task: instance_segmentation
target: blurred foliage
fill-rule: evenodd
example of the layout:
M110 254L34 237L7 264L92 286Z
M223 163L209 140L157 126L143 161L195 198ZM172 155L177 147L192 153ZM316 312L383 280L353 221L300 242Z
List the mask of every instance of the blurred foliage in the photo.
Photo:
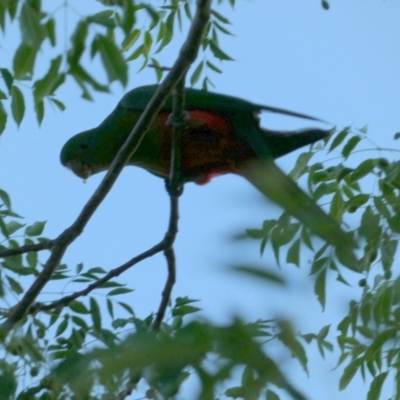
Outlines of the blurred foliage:
M308 374L307 343L315 344L322 356L335 349L340 352L338 363L344 370L338 386L344 390L357 373L371 380L367 400L379 399L384 382L393 386L393 399L400 399L400 281L395 265L400 229L400 163L389 149L387 159L381 155L385 150L367 142L366 129L355 132L348 127L337 131L324 145L318 144L299 156L290 176L307 184L311 196L322 205L329 207L329 212L359 243L358 255L362 271L355 272L340 264L331 248L312 237L309 231L284 212L279 218L264 221L261 226L247 231L248 238L259 241L261 254L271 254L281 267L289 263L305 269L304 260L311 257L310 273L315 279L314 291L322 307L326 304L327 280L336 279L347 286L356 280L361 288L360 296L350 301L348 312L336 327L324 326L316 333L297 333L288 320L259 320L252 323L235 320L223 327L197 318L198 307L193 299L179 297L171 304L169 315L157 333L150 330L154 315L142 319L137 317L129 301L132 289L116 280L109 280L88 297L81 296L71 299L61 293L29 316L9 335L1 331L0 399L65 399L74 398L97 399L124 398L136 389L147 398L161 399L176 397L191 377L197 378L200 399L231 398L278 400L284 391L294 399L304 399L270 354L279 344ZM56 96L56 91L70 77L80 86L83 98L91 100L95 91L108 91L109 84L115 80L127 86L129 63L140 61L139 70L149 65L159 66L156 56L175 38L177 29L184 29L192 17L193 1L167 0L158 8L144 1L122 0L101 0L102 10L77 21L75 26L67 26L70 39L60 43L61 10L70 12L69 2L52 3L53 10L43 10L41 0L2 0L0 4L0 27L4 35L18 22L21 38L15 47L12 66L0 64L0 132L4 131L9 113L18 125L24 120L28 84L32 91L35 111L39 122L44 118L45 100L62 110L66 107ZM39 254L34 251L5 258L0 262L0 315L5 318L24 291L25 279L36 277L41 269ZM13 209L9 195L0 189L0 251L43 242L44 220L26 225ZM213 59L231 60L219 45L218 34L230 34L226 17L213 9L212 18L202 49L205 53L189 78L192 86L202 78L205 88L210 83L206 70L222 72ZM68 266L61 263L51 280L65 282L65 288L75 292L96 283L107 273L102 267ZM236 271L266 282L282 285L284 281L276 272L244 264L233 266ZM90 72L91 59L97 56L106 80L102 84ZM38 76L36 71L39 60L47 63L47 72ZM162 78L163 68L155 68L158 81ZM329 4L322 0L322 6L327 9Z
M128 0L100 0L102 11L76 19L77 9L67 1L42 2L41 0L2 0L0 4L0 28L4 37L19 24L20 40L14 43L15 49L8 48L8 52L14 54L10 66L0 63L0 134L5 130L9 108L15 122L20 126L25 114L26 104L24 90L28 83L33 95L34 107L38 122L42 122L45 110L45 100L60 110L65 110L65 105L56 96L57 89L69 78L73 79L82 90L82 97L88 100L93 100L93 91L108 92L110 83L118 81L125 87L128 82L128 67L133 61L140 60L139 71L149 66L153 66L158 81L160 81L167 66L161 66L157 58L172 41L177 34L190 24L195 3L191 0L173 0L163 1L161 6L157 7L146 1ZM221 48L219 42L219 34L232 35L228 28L230 21L213 8L211 19L202 46L203 58L196 67L189 80L193 86L203 77L202 84L205 89L211 82L206 71L222 72L214 60L233 60ZM95 76L100 72L96 68L93 74L93 60L97 55L99 59L99 66L105 74L105 83L99 82ZM37 68L39 64L41 69L47 68L46 72L38 77ZM93 1L93 8L99 8L99 4ZM233 7L236 0L229 0L229 4ZM76 22L65 25L65 20ZM65 35L65 31L70 35L69 41Z

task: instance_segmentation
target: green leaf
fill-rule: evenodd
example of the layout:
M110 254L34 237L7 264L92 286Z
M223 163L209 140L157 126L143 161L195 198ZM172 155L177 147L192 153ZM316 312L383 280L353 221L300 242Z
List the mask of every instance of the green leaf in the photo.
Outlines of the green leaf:
M280 400L280 397L273 391L269 389L268 388L266 395L266 400Z
M29 252L26 257L29 267L32 267L30 268L35 269L37 265L38 261L38 253L36 252Z
M0 198L3 202L5 206L6 206L8 210L11 210L11 201L9 195L4 190L0 189Z
M125 288L118 288L111 290L107 295L107 296L111 296L133 292L133 289Z
M143 46L143 53L146 55L148 55L150 52L152 45L152 37L151 35L147 30L144 35Z
M22 43L32 48L37 49L39 48L45 36L45 32L44 28L40 23L40 15L36 9L31 6L30 2L24 2L21 10L20 17L20 28L22 36Z
M380 399L380 395L383 384L388 374L388 371L380 374L375 377L374 378L370 386L370 390L368 391L367 400L378 400Z
M249 275L258 278L260 278L266 281L275 283L282 284L282 285L286 283L284 279L281 276L269 271L264 268L250 266L242 265L232 266L233 271Z
M350 382L361 366L363 362L363 358L358 358L354 360L345 368L343 373L340 379L339 386L339 390L344 390Z
M323 0L321 2L321 4L323 8L323 9L328 10L329 10L330 6L328 2L329 1Z
M335 135L331 145L328 152L330 152L340 145L344 140L350 132L349 133L349 128L346 128L344 129L336 135Z
M223 71L212 63L213 62L207 61L206 60L206 65L215 72L221 74Z
M92 319L93 324L93 328L95 332L100 333L101 331L101 316L100 309L96 300L92 297L90 299L90 312Z
M59 73L59 69L62 61L62 56L59 56L51 61L50 67L48 71L42 79L36 81L34 85L34 93L35 103L41 100L45 97L53 94L58 82L61 77Z
M8 69L4 68L0 68L0 72L5 83L9 92L10 94L13 83L14 79L11 73Z
M320 303L323 309L325 308L326 298L326 269L323 269L318 275L315 282L314 287L314 291L317 296L318 300Z
M24 116L25 110L25 104L23 95L19 88L15 86L12 86L11 90L11 94L12 98L11 105L12 114L16 123L19 126Z
M122 49L120 49L124 52L129 50L136 42L140 36L140 30L138 29L134 29L126 36L122 43Z
M64 111L66 108L65 104L59 100L54 98L51 98L50 96L49 100L61 111Z
M194 86L198 81L201 75L203 69L204 63L202 60L195 69L193 73L190 78L190 82L191 86Z
M18 230L26 225L27 224L22 224L16 221L11 221L7 223L6 226L8 234L11 235Z
M145 46L141 45L126 59L127 63L128 61L132 61L138 58L139 56L144 54L143 49L144 51L144 47Z
M39 126L42 122L44 117L44 104L43 100L35 100L35 107L34 107L36 114L37 119Z
M234 387L227 389L224 394L226 395L225 396L233 398L242 398L244 399L246 394L245 391L246 390L242 387Z
M85 49L85 44L88 33L88 21L80 21L77 25L75 30L71 38L71 48L68 53L68 60L72 67L78 64L81 57Z
M360 194L351 198L346 204L346 208L347 208L349 212L354 212L361 206L368 202L370 195L364 194Z
M279 324L281 331L277 336L278 339L282 341L289 350L290 350L293 357L297 358L304 370L308 373L307 365L308 361L304 348L301 344L296 338L292 327L290 323L286 321L280 321Z
M183 305L173 309L172 312L172 314L175 318L175 316L184 315L197 312L201 310L201 308L196 307L187 305Z
M55 20L52 18L48 20L45 25L45 29L50 42L53 47L56 45L56 41L55 24Z
M111 10L104 10L88 17L87 16L87 21L90 22L98 24L109 28L113 28L116 27L116 22L113 16L114 16L114 12Z
M220 49L218 45L212 40L209 41L209 46L211 51L215 57L221 60L233 61L233 58L232 58Z
M305 173L307 169L308 163L314 154L313 152L307 152L300 154L293 169L289 174L289 175L293 180L297 180Z
M350 182L354 182L359 180L372 172L375 166L375 162L371 158L360 163L357 168L356 167L350 175Z
M300 239L297 239L291 246L288 251L286 260L288 263L292 263L299 267L300 265Z
M70 309L75 312L81 314L88 314L89 312L89 311L83 303L76 301L72 301L69 305Z
M66 329L68 327L69 319L65 318L64 318L62 322L58 325L55 336L58 336L62 334Z
M26 79L30 80L32 76L37 53L37 49L32 48L28 46L23 43L21 43L14 55L13 64L13 70L15 79L22 80Z
M19 295L25 292L24 291L24 290L20 284L15 280L9 276L7 276L7 280L13 292Z
M383 269L386 271L390 270L391 267L393 263L397 248L398 244L398 240L385 240L381 242L381 247L382 261Z
M120 50L116 47L115 43L106 37L101 35L97 36L98 49L105 69L108 77L109 82L114 82L112 81L119 80L123 86L126 86L128 78L127 71L127 66L125 61L121 54Z
M5 110L1 101L0 102L0 136L4 131L6 126L7 118L7 114Z
M346 159L361 140L361 137L357 136L353 136L353 137L349 139L349 140L343 148L342 153L342 154Z
M31 225L27 227L26 226L25 233L26 235L31 236L37 236L41 235L44 229L46 222L47 221L38 221Z

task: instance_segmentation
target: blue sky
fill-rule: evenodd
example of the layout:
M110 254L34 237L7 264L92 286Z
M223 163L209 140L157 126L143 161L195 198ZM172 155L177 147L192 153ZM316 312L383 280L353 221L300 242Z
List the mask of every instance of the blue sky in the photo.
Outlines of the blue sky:
M399 2L375 0L367 2L359 0L343 2L332 0L330 11L323 10L318 1L296 1L238 0L235 10L224 9L232 23L233 37L221 37L221 47L236 60L222 63L223 75L209 74L218 92L237 96L258 103L281 107L316 116L339 126L369 127L368 135L372 141L386 147L399 146L392 138L400 129L400 51ZM349 288L334 282L328 285L328 308L322 313L313 293L313 278L307 276L308 266L306 258L301 270L291 265L283 265L281 271L289 285L282 289L235 275L228 271L228 266L238 262L253 262L279 272L271 252L260 258L257 242L238 243L229 238L247 227L258 227L263 220L276 216L277 208L263 201L254 188L240 177L223 175L204 187L189 183L181 200L180 229L176 245L178 279L173 295L199 299L205 317L224 324L237 314L249 321L279 317L291 318L301 333L315 332L331 322L334 327L347 309L348 300L358 297L360 289L356 286ZM84 183L59 164L59 151L67 139L76 133L96 126L110 113L126 90L154 82L153 70L137 74L138 65L132 65L128 89L116 84L111 85L112 94L97 94L93 103L81 99L79 88L71 81L59 91L58 96L68 107L62 114L48 107L42 127L38 127L31 112L18 130L11 122L0 140L0 186L11 195L14 209L29 221L47 220L46 236L53 237L71 223L99 183L103 175L94 176ZM158 242L166 229L168 217L168 199L161 180L137 168L126 168L110 194L98 210L79 239L71 246L63 261L72 267L81 261L88 267L101 266L106 269L115 267ZM336 391L340 371L331 371L337 359L330 357L323 363L316 352L310 352L310 379L305 375L288 354L277 351L276 358L290 371L294 383L313 400L323 398L328 400L364 398L365 387L358 378L345 393ZM166 273L163 256L157 256L136 266L121 279L135 289L129 300L140 318L157 309ZM279 129L296 129L310 124L303 121L265 114L262 119L262 126ZM178 51L178 43L158 59L164 65L171 65ZM283 169L290 170L297 156L292 154L277 162ZM0 50L0 58L12 54L6 41ZM85 12L80 3L72 1L76 8Z

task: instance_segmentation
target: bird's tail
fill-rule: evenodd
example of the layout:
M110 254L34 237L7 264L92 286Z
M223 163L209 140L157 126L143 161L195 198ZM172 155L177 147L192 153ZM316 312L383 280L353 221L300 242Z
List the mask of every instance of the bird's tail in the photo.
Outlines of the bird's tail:
M260 128L262 136L271 152L274 159L285 155L304 146L311 144L319 140L329 137L333 130L324 130L316 128L309 128L293 131L276 131Z

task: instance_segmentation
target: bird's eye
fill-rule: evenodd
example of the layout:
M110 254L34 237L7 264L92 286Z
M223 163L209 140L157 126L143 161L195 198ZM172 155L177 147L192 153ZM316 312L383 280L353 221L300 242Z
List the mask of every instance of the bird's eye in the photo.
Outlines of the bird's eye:
M89 149L89 145L86 143L82 143L81 142L80 147L82 150L85 150Z

